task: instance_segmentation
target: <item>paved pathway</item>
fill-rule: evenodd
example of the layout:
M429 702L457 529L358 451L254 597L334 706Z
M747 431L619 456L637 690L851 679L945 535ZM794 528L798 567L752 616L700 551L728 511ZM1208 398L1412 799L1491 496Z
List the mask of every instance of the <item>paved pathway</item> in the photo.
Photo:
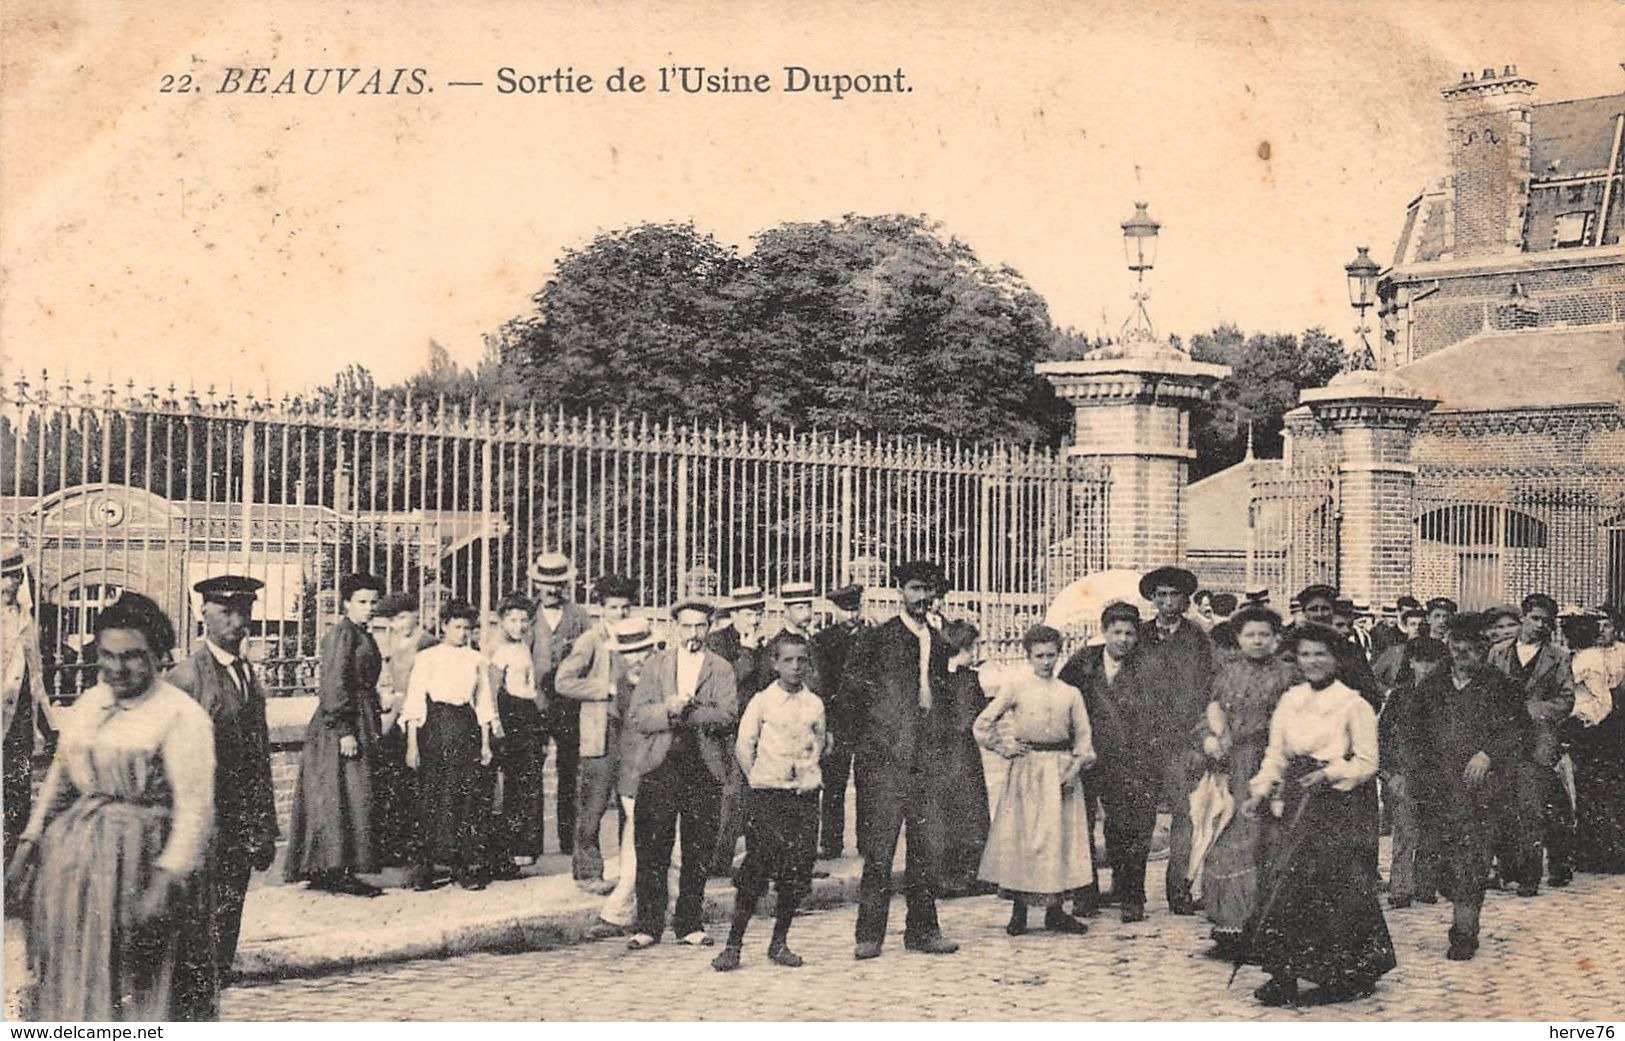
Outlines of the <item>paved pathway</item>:
M891 937L880 960L852 961L852 908L805 914L792 932L792 946L808 960L801 970L780 969L764 960L771 920L755 921L741 971L719 975L707 965L714 952L665 943L647 952L629 953L618 940L515 955L477 954L316 978L236 987L224 995L224 1018L242 1020L623 1020L1311 1020L1315 1019L1607 1021L1625 1006L1625 877L1582 876L1571 888L1527 900L1492 892L1487 900L1482 950L1474 961L1456 964L1443 958L1450 908L1444 903L1387 913L1401 963L1371 998L1341 1006L1291 1010L1262 1009L1250 996L1263 977L1255 968L1244 969L1227 990L1230 965L1205 958L1207 928L1199 919L1171 917L1156 903L1147 922L1123 926L1112 911L1101 915L1084 938L1033 933L1013 940L1002 932L1009 905L992 897L944 902L941 914L945 932L965 945L958 955L936 958L904 952L901 941L902 900L894 907Z

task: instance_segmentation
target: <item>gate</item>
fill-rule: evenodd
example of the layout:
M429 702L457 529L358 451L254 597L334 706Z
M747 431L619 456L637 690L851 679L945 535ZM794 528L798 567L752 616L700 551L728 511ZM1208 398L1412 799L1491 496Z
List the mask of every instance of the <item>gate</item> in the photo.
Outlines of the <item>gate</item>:
M1248 588L1266 587L1272 590L1272 602L1284 607L1287 599L1309 584L1322 583L1338 586L1340 516L1337 475L1332 469L1295 472L1287 477L1253 482L1248 507L1248 549L1246 579Z
M52 691L70 696L92 681L88 634L97 610L129 588L153 597L175 618L184 650L200 631L190 586L209 574L239 572L265 581L248 648L274 691L310 689L320 631L338 611L337 582L351 570L375 572L389 589L418 592L432 625L435 605L457 596L488 610L509 590L527 591L527 563L544 550L562 551L576 563L578 599L597 575L614 571L639 580L641 606L656 618L680 595L720 596L734 585L812 581L825 590L852 580L869 585L871 613L894 609L888 571L903 557L936 558L949 574L949 612L979 621L991 654L1006 655L1059 589L1080 575L1107 568L1109 475L1042 449L748 428L703 428L616 416L578 416L392 397L260 399L66 384L43 376L38 387L16 378L0 396L0 536L23 546Z

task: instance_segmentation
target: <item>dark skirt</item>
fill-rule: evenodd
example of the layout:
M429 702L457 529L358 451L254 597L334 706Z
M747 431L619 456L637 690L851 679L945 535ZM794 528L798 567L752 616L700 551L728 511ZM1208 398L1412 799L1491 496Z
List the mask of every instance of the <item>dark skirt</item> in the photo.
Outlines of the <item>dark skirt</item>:
M373 807L373 776L377 750L377 717L365 707L356 716L357 757L347 758L341 755L339 730L329 726L327 714L318 708L306 730L291 813L285 869L286 881L301 881L336 872L371 873L379 869L378 853L374 840ZM366 706L366 694L356 699Z
M1583 872L1615 874L1625 873L1625 706L1617 706L1597 727L1574 730L1570 751L1575 773L1576 803L1575 868Z
M943 881L950 885L975 884L991 824L991 816L982 750L967 732L954 741L946 763L948 778L944 790L945 847L943 857Z
M543 791L547 736L544 718L533 700L504 695L498 697L499 715L505 737L496 743L494 767L501 780L501 798L493 838L503 858L515 856L537 857L543 853Z
M375 842L381 866L398 867L413 864L417 849L418 813L414 772L406 764L406 739L401 727L397 726L380 737L374 777L374 800Z
M1281 789L1286 806L1280 819L1271 824L1268 868L1259 891L1260 904L1247 929L1248 960L1274 975L1302 979L1321 985L1341 986L1371 983L1396 966L1395 953L1378 900L1375 881L1364 858L1374 823L1367 806L1369 782L1345 793L1322 784L1306 792L1296 781L1322 764L1304 757L1289 762Z
M444 864L455 869L472 869L484 864L486 831L491 809L491 769L480 764L481 734L473 707L466 705L448 705L431 700L418 738L420 762L417 781L421 846L420 859L424 865Z

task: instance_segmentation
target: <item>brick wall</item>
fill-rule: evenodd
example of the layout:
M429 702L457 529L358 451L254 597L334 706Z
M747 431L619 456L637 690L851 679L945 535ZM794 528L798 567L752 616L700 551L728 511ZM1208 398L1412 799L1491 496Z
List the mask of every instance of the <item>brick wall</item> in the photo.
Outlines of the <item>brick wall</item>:
M1625 320L1625 262L1585 266L1572 266L1451 276L1429 276L1419 269L1409 287L1413 291L1436 288L1409 306L1411 356L1417 359L1483 332L1613 323ZM1527 308L1513 307L1508 301L1515 280L1534 305ZM1403 310L1384 318L1400 338L1403 358Z

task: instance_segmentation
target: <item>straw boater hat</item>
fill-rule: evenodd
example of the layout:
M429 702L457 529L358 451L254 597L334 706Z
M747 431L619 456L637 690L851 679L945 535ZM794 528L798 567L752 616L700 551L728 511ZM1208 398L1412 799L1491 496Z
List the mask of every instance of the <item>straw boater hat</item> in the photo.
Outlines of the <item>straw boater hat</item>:
M765 594L760 586L752 585L737 586L731 591L728 609L733 610L755 608L759 609L765 606Z
M572 562L561 553L545 552L536 556L528 571L528 577L535 584L556 584L567 583L572 577L574 570Z
M781 588L780 598L783 604L787 605L799 603L812 603L816 595L815 586L809 582L795 582L784 584Z
M643 618L630 617L615 624L613 630L615 641L614 650L621 653L630 653L651 648L656 644L648 620Z
M1264 606L1268 606L1270 601L1270 590L1266 587L1258 588L1246 590L1243 595L1244 600L1249 604L1255 604Z
M13 541L8 540L0 544L0 574L22 574L25 564L23 552L19 544Z

